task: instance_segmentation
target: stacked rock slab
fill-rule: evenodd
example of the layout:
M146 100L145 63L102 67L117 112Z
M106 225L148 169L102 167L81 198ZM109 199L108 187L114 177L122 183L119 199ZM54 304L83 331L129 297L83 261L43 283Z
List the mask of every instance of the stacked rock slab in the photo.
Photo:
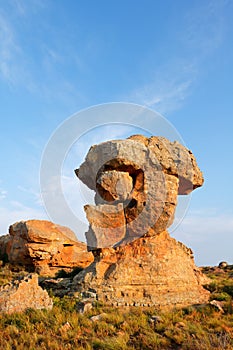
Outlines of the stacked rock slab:
M45 220L30 220L18 222L10 226L9 230L9 234L0 238L0 252L2 256L7 256L8 261L12 264L24 266L28 269L36 272L41 275L54 276L58 271L63 270L70 271L75 267L86 268L93 260L93 255L89 252L87 250L86 244L78 241L74 233L66 227L61 226Z
M82 292L95 292L99 300L116 305L154 305L159 306L184 305L203 303L208 300L209 294L202 286L207 281L194 263L192 251L181 243L170 237L166 230L173 222L177 199L177 195L186 195L196 188L202 186L204 180L201 172L191 151L177 142L171 142L162 137L152 137L148 138L140 135L134 135L128 139L109 141L91 147L83 164L75 171L80 180L96 193L95 200L96 206L86 205L85 210L90 226L86 234L88 248L93 251L95 259L92 264L76 276L73 282L73 289Z

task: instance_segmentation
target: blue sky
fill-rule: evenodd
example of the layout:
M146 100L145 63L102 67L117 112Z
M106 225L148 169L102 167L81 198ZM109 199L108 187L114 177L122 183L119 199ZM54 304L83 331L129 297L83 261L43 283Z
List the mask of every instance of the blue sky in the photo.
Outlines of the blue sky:
M1 153L0 196L0 234L5 234L9 225L17 220L33 218L48 218L41 200L39 178L42 153L53 132L71 115L90 106L112 102L128 102L144 105L162 114L180 133L185 143L194 153L205 176L205 185L193 193L188 212L180 225L172 232L173 236L192 248L198 265L217 264L221 259L233 263L233 209L232 205L233 189L232 182L233 164L232 160L233 142L232 134L233 128L233 43L233 3L229 0L176 1L130 0L121 1L41 0L0 0L0 92L1 132L0 143ZM67 157L62 181L67 192L74 192L73 163L74 153ZM119 138L126 130L98 130L94 139L99 142L108 136ZM82 142L82 150L77 155L77 167L93 139L93 135Z

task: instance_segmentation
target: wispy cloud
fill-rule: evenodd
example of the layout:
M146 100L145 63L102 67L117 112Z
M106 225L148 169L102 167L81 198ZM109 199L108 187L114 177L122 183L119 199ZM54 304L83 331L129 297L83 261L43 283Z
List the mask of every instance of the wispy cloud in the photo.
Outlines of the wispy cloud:
M1 200L5 199L7 195L7 191L0 188L0 200Z
M183 32L175 32L177 44L181 52L180 56L173 57L172 54L163 67L159 66L157 70L151 67L150 77L147 83L135 89L126 97L129 101L139 103L155 109L161 113L167 113L181 107L185 100L192 92L204 66L206 67L206 60L210 58L223 42L227 24L224 19L229 5L229 1L223 1L213 0L206 3L193 4L190 10L186 13L183 27L187 29Z
M0 72L3 78L10 84L15 84L17 77L15 63L19 55L21 55L21 50L16 41L15 38L13 29L9 22L4 15L0 11Z
M29 187L31 188L26 188L20 185L19 184L18 188L20 191L30 195L30 197L32 197L34 201L35 205L37 205L42 206L43 204L41 199L41 195L40 192L35 190L35 188Z
M227 23L225 20L226 14L230 5L228 0L210 0L210 1L201 3L199 6L193 6L192 10L186 13L186 31L181 36L181 40L185 46L187 50L190 50L190 53L195 53L196 59L201 60L213 53L221 44L223 40L226 29Z
M50 103L55 100L60 102L67 106L77 105L77 101L82 101L86 99L71 81L69 74L66 76L67 70L71 66L78 71L83 67L81 58L77 56L77 52L74 53L74 48L68 46L65 40L62 46L58 38L62 33L60 27L49 31L49 22L40 28L40 36L35 28L36 21L40 21L38 14L42 16L47 7L46 2L41 0L33 0L29 3L21 0L12 0L9 4L0 10L0 78L11 87L18 88L23 88L33 95L37 96ZM32 33L28 34L28 26L30 25ZM35 31L34 40L31 40L31 35ZM48 31L50 33L49 38L46 37ZM41 39L42 33L46 39ZM57 30L56 34L50 34Z
M42 208L40 209L25 206L24 204L20 203L21 202L12 201L9 206L10 207L0 207L0 235L5 234L8 232L8 227L15 222L24 220L35 219L43 219L48 220L48 218L46 214Z
M212 265L217 263L222 260L226 260L231 263L233 262L232 247L230 243L232 239L233 225L233 213L230 212L226 213L219 213L215 210L206 208L199 212L191 212L185 217L180 225L172 234L177 239L189 246L194 250L196 260L199 265Z
M11 7L12 5L12 10L14 9L16 12L18 16L22 16L23 17L27 15L29 13L34 13L45 7L46 7L46 0L30 0L30 3L29 1L19 0L9 0Z
M158 78L151 82L139 88L134 90L128 97L129 101L133 101L149 107L153 107L154 108L161 113L167 113L176 109L180 107L185 99L190 93L195 80L195 76L194 72L190 69L189 74L186 73L186 77L182 77L182 72L180 71L180 75L176 76L177 77L171 75L170 79L168 79L160 73Z

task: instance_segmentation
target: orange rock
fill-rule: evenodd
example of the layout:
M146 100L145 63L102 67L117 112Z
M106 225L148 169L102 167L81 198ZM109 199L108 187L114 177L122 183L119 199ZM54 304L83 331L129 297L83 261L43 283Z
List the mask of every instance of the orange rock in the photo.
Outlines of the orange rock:
M107 303L116 305L169 306L181 306L208 302L209 292L201 286L209 282L194 264L192 251L169 236L166 230L173 222L178 195L186 195L196 188L202 186L204 180L201 172L192 153L182 145L177 142L172 142L162 137L153 136L149 138L139 135L134 135L128 139L108 141L91 147L83 163L75 172L81 181L97 193L95 199L97 206L86 206L86 212L90 227L86 237L88 246L92 249L95 259L93 263L73 279L73 291L96 294L97 299ZM107 205L101 205L103 200L112 202ZM120 181L120 191L116 190L118 181Z
M116 240L113 239L114 235L110 235L108 230L99 232L99 227L104 227L106 223L111 221L108 213L104 216L103 207L99 206L107 201L113 207L112 212L116 211L120 202L123 206L126 227L124 240L133 239L147 235L149 231L156 234L165 230L172 224L176 207L178 195L186 195L198 187L202 186L204 180L201 172L192 153L177 141L171 142L165 138L153 136L149 138L139 135L135 135L125 140L112 140L91 147L84 161L78 170L75 170L76 174L83 183L96 192L96 211L92 210L92 215L87 215L91 225L91 229L87 235L87 245L93 249L105 248L108 236L112 246L119 243L119 237L116 233ZM102 219L97 212L102 211ZM92 223L98 221L98 227ZM93 240L93 236L102 238Z
M46 290L43 290L38 284L38 274L28 274L30 275L23 277L25 278L16 279L0 288L0 312L10 313L17 312L21 312L29 308L40 309L51 309L53 305L52 299L49 296Z
M5 239L5 247L1 249L7 254L10 263L16 265L22 265L32 271L35 271L41 275L54 276L59 270L63 269L69 271L76 267L86 268L93 260L93 255L87 252L86 244L78 241L75 235L70 229L53 223L48 221L38 220L29 220L29 221L15 223L9 227L9 234Z
M99 246L104 248L113 246L115 244L120 241L125 237L126 231L125 218L122 204L119 204L115 206L109 205L100 205L96 206L86 205L84 208L88 219L90 223L90 228L86 235L89 249Z
M192 251L181 243L170 237L169 233L165 231L152 237L142 237L129 244L117 248L103 249L97 254L94 262L88 267L75 276L73 283L73 290L81 292L89 290L97 294L97 299L111 305L133 305L165 307L178 306L184 306L192 304L205 303L208 301L210 293L201 286L209 281L194 264Z

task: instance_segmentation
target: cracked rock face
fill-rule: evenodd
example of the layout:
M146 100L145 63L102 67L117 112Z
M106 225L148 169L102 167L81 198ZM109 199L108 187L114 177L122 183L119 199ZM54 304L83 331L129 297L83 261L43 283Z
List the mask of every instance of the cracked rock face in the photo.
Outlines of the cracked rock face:
M140 135L135 135L125 140L115 140L102 143L91 147L84 162L76 172L80 180L96 193L95 200L96 206L85 206L86 215L90 224L90 228L86 235L89 249L94 250L100 248L112 247L132 241L139 237L157 234L167 229L173 222L178 195L186 195L203 184L203 176L191 151L177 142L171 142L162 137L152 137L148 138Z

